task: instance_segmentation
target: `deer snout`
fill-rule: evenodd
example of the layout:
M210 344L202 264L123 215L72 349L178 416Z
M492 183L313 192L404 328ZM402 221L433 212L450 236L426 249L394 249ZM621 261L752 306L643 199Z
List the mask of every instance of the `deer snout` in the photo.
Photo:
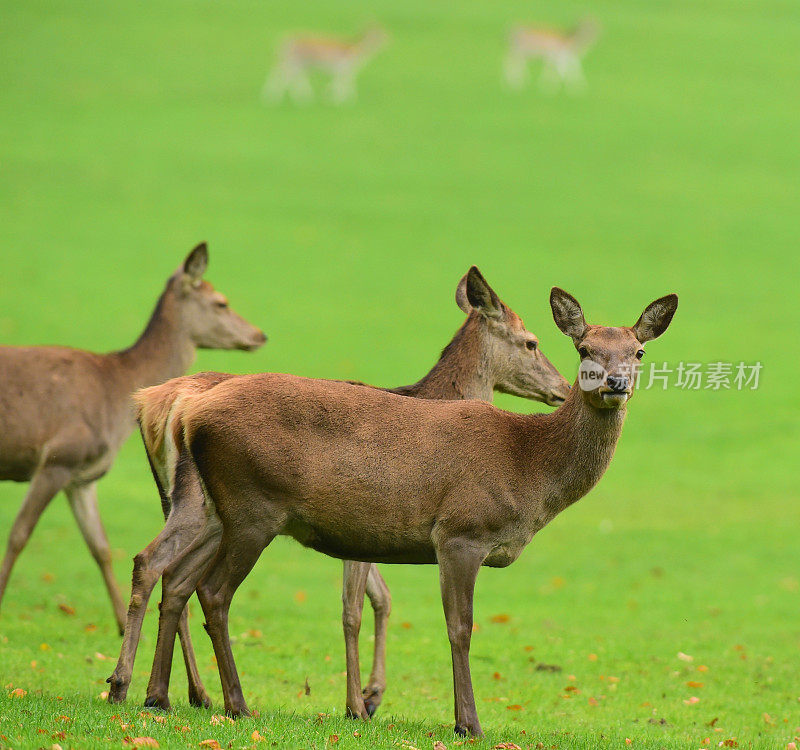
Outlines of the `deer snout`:
M630 379L626 376L612 375L608 375L606 379L606 383L611 392L616 393L624 393L630 390Z

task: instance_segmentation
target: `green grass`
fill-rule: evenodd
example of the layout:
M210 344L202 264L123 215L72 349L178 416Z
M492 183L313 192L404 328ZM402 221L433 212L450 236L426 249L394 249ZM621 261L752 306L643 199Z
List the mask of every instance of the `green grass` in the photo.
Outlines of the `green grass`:
M520 18L568 24L584 11L582 3L509 0L495 2L266 2L0 0L0 340L9 344L62 343L105 351L131 343L143 325L166 276L199 239L211 242L210 279L271 338L256 355L201 352L197 369L273 370L394 385L413 381L427 370L462 318L452 301L456 281L473 262L541 338L543 349L570 378L577 370L574 352L552 323L546 300L551 284L575 293L591 321L630 325L649 300L675 290L682 302L670 331L647 349L651 361L763 361L762 387L756 392L653 390L637 393L614 463L597 489L543 531L514 567L479 576L472 663L486 748L505 740L526 747L642 747L695 748L737 737L740 747L785 747L800 731L800 629L797 352L797 85L800 74L800 8L787 0L599 0L591 6L605 33L586 63L589 90L581 97L508 94L498 82L505 28ZM254 729L275 747L347 747L454 746L449 655L434 568L385 567L395 601L389 636L389 689L376 720L366 725L343 719L344 689L338 563L281 539L269 548L233 603L231 629L246 696L260 716L223 726L187 706L179 659L173 680L174 711L163 724L139 715L155 638L155 612L147 618L128 704L111 708L98 699L120 647L100 579L62 498L43 517L13 576L0 619L0 746L120 747L124 736L153 736L165 747L215 738L224 746L250 746ZM392 44L362 75L359 101L349 106L263 107L257 94L281 33L294 27L350 32L375 16L392 31ZM160 528L160 507L138 441L132 440L99 490L119 581L129 582L132 557ZM218 707L222 695L198 614L192 620L201 669ZM0 485L0 531L8 530L26 487ZM500 406L529 412L529 403L501 397ZM539 663L559 665L561 672L537 671ZM368 663L368 623L361 652Z

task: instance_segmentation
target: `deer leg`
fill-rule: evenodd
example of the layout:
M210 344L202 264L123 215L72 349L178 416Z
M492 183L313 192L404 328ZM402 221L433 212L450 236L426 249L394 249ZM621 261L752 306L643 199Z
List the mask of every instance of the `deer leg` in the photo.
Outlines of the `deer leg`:
M353 561L343 561L343 589L342 594L343 608L342 617L346 656L347 686L346 713L351 718L369 719L370 715L366 706L361 690L361 683L359 649L359 636L362 619L364 596L370 564Z
M211 699L204 687L197 664L188 624L189 608L187 603L181 615L178 626L178 633L182 650L188 682L188 696L189 704L196 707L210 708L212 704Z
M145 706L169 710L168 692L176 632L180 630L182 622L186 631L180 634L189 683L189 700L192 705L209 707L211 703L200 678L188 633L187 602L206 570L209 561L217 551L221 526L214 516L215 521L210 521L208 525L183 556L165 571L162 578L162 599L160 606L158 635L153 664L145 702Z
M91 554L99 567L111 600L120 635L124 634L126 614L125 606L117 582L114 578L110 546L100 517L97 503L96 482L90 484L68 487L66 493L71 509Z
M249 716L250 712L245 702L230 643L228 628L228 614L233 595L240 584L253 567L264 548L272 541L278 528L277 524L274 531L266 535L241 527L231 534L225 529L217 552L197 590L206 619L206 629L212 641L221 679L226 714L233 716Z
M374 714L380 704L386 688L386 644L388 621L391 610L391 597L389 589L375 564L370 564L366 585L366 592L369 597L374 612L375 632L374 653L372 670L366 687L363 692L364 700L367 711L370 716Z
M336 71L333 75L330 91L331 100L336 104L341 104L346 101L354 99L356 94L355 79L355 71L348 68L344 68Z
M111 704L125 700L130 682L143 621L150 595L158 580L166 569L192 548L192 542L202 533L208 522L205 510L197 505L196 500L202 505L202 493L199 498L173 509L165 526L153 542L135 556L132 583L132 590L119 660L113 673L108 679L110 686L108 699Z
M469 652L473 623L473 598L475 581L485 553L461 540L452 540L436 551L439 564L441 593L452 657L454 686L455 722L455 733L463 736L468 734L480 736L482 732L477 715L469 665Z
M22 505L12 526L7 545L6 553L0 569L0 602L1 602L13 567L20 553L28 541L33 530L41 515L54 496L68 483L70 472L63 467L43 465L34 475Z
M176 634L182 623L186 621L187 602L205 572L207 564L218 548L219 532L218 525L193 545L190 551L163 573L162 581L163 592L160 607L158 635L145 706L169 709L168 689ZM211 702L202 684L196 664L190 640L188 642L189 650L185 649L186 644L182 641L189 685L189 698L192 705L209 706Z
M544 92L552 94L556 92L560 85L561 73L555 61L548 57L545 58L539 82L540 87Z
M292 96L296 103L301 104L308 104L313 100L314 94L312 86L307 74L298 66L292 66L290 74L288 75L289 87Z
M273 69L265 81L262 91L262 99L277 103L281 100L288 87L289 77L286 63L280 62Z

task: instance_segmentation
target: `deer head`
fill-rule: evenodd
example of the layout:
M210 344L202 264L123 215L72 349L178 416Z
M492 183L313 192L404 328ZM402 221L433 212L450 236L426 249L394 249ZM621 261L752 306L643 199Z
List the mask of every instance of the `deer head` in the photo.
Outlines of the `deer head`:
M550 302L555 321L561 331L572 338L581 359L578 383L584 396L593 407L607 409L622 409L633 394L638 366L645 353L644 348L645 343L660 336L668 327L678 306L678 297L674 294L667 295L651 303L644 311L637 322L632 327L609 327L587 324L580 306L576 299L559 287L551 289Z
M267 340L264 333L241 317L229 307L227 298L202 278L208 265L208 252L206 243L201 243L191 251L182 265L171 278L170 287L177 301L183 328L195 346L208 349L238 349L252 351L263 345Z
M526 329L521 318L503 302L485 280L477 267L473 266L461 280L456 291L456 301L460 308L482 328L486 345L484 366L489 369L496 390L516 396L541 401L554 406L558 405L566 399L569 389L569 384L541 351L537 337Z

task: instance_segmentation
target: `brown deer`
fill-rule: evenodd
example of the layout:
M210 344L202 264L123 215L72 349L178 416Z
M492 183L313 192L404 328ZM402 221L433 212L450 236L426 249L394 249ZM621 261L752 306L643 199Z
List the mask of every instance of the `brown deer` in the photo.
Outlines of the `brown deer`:
M512 29L509 38L507 55L504 64L505 81L513 88L522 89L525 84L529 60L540 59L544 61L539 84L544 90L554 91L561 84L577 89L585 87L586 83L581 60L595 43L600 33L600 26L594 19L584 18L575 27L565 32L552 30L541 26L518 26Z
M356 82L358 73L366 64L388 42L388 33L379 25L371 25L357 39L345 39L337 37L313 35L298 35L286 39L279 50L278 59L267 79L262 90L262 98L278 103L287 91L299 103L308 103L315 97L309 75L314 71L320 71L330 76L330 98L333 103L340 104L356 97Z
M373 563L437 564L453 663L456 733L480 734L469 668L475 578L481 566L504 567L512 563L538 530L597 484L611 460L634 388L633 372L644 353L643 345L665 332L678 305L673 294L651 303L632 327L588 326L578 301L561 289L553 288L550 301L556 323L573 340L581 360L603 370L603 376L572 388L564 404L551 414L521 415L502 411L480 401L442 401L407 398L369 388L278 374L243 376L220 382L207 392L185 395L171 410L168 428L178 450L172 499L175 506L201 492L223 527L210 564L207 549L195 549L180 560L180 579L163 598L159 636L173 641L177 622L191 593L197 589L218 663L227 713L248 715L229 640L228 613L233 595L264 549L279 534L291 536L304 545L334 557ZM163 404L165 394L158 388L138 395L140 415Z
M491 400L494 389L555 405L564 402L570 387L539 349L537 338L526 330L520 318L496 295L475 266L459 281L455 301L468 317L431 371L416 384L394 388L391 392L418 398L473 399ZM375 712L385 689L385 655L386 631L391 603L389 590L375 565L349 561L344 563L343 615L346 637L348 676L348 713L365 718ZM184 494L160 536L135 558L131 603L119 663L111 679L110 702L123 700L127 692L146 605L157 579L163 571L165 592L179 575L174 568L190 544L203 545L208 555L214 552L221 528L212 508L204 503L202 491L188 498ZM173 489L177 451L169 430L170 415L185 395L207 391L219 383L237 376L215 373L204 373L171 381L159 388L165 398L139 416L142 434L164 505L169 506ZM375 640L372 673L362 696L358 663L358 641L365 588L375 613ZM146 705L169 708L168 686L174 637L172 641L159 640ZM189 671L189 702L195 705L211 704L197 673ZM185 613L178 626L187 666L195 663L185 628Z
M31 483L12 528L0 575L0 600L4 594L12 568L45 508L60 490L64 490L83 537L102 572L121 634L125 627L125 607L113 574L109 543L98 512L95 484L110 468L119 449L136 424L131 394L141 387L160 383L185 371L193 361L196 348L257 350L266 340L264 334L230 309L225 297L202 278L209 260L205 243L197 246L170 278L143 333L130 349L104 354L62 347L0 347L0 425L0 479Z

